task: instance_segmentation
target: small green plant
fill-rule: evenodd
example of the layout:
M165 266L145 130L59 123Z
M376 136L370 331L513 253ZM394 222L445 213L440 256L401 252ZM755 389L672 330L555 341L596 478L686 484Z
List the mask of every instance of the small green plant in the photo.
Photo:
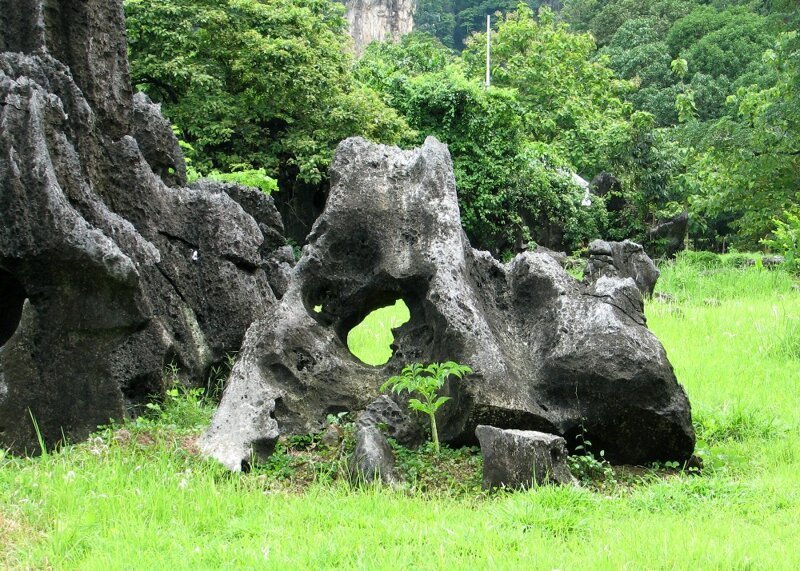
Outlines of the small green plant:
M451 361L442 363L434 363L427 365L416 363L408 365L402 370L400 375L389 378L381 387L382 391L390 390L395 393L399 394L406 390L410 394L419 394L422 399L414 398L409 399L409 408L425 413L430 417L431 437L436 454L440 449L435 415L438 410L451 397L439 396L438 392L451 375L462 380L464 375L473 372L470 367Z
M171 364L165 368L164 375L165 382L170 388L166 390L163 399L159 401L155 400L147 403L145 415L137 419L137 424L141 426L148 425L167 427L173 427L177 430L194 431L207 426L210 420L214 407L213 403L207 398L205 389L200 387L188 387L182 384L179 378L179 371L177 365Z
M568 457L568 464L571 472L576 478L582 482L591 484L604 483L611 485L616 484L613 469L606 459L604 450L599 451L599 458L593 453L591 441L587 440L583 434L579 434L578 438L580 442L575 448L576 455L572 455Z

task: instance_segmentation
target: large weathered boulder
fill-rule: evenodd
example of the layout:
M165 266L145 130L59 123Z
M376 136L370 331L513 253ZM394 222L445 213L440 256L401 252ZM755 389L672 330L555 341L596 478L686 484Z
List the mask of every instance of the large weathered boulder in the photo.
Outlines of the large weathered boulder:
M479 425L476 429L476 435L479 441L483 458L483 488L488 489L498 488L523 489L538 485L551 484L572 484L574 480L567 464L568 453L565 440L558 436L535 431L496 428L491 426Z
M642 296L651 297L660 273L652 260L645 252L641 245L628 240L621 242L609 242L602 240L595 240L589 244L588 252L589 256L584 272L584 278L586 282L591 283L602 277L611 277L630 278L634 281Z
M408 363L453 360L470 365L476 372L461 383L444 386L451 399L441 408L438 420L442 440L453 443L474 443L477 424L547 432L563 436L572 446L585 435L613 461L630 462L689 458L695 445L689 404L660 343L644 326L640 294L631 280L607 277L587 286L572 278L548 255L525 252L506 264L471 248L461 226L451 161L447 147L430 137L420 149L404 151L353 138L339 144L331 169L331 191L324 211L315 224L284 295L269 316L252 324L211 426L201 440L201 449L235 471L252 461L251 454L268 453L280 433L306 433L322 430L327 413L362 410L377 397L381 383ZM394 303L399 297L406 301L412 318L396 331L394 355L384 367L367 366L350 353L345 342L348 332L374 309Z
M163 391L163 366L175 361L187 381L203 382L209 366L240 346L250 322L265 315L275 300L266 271L264 228L242 205L256 191L213 182L194 189L173 187L185 183L185 166L171 128L147 98L133 96L128 73L122 0L34 1L0 0L0 165L0 290L9 293L0 298L0 447L19 452L36 452L38 445L31 417L35 418L47 446L63 439L80 440L98 425L125 416L128 407ZM257 198L271 215L263 220L278 235L281 221L269 199Z

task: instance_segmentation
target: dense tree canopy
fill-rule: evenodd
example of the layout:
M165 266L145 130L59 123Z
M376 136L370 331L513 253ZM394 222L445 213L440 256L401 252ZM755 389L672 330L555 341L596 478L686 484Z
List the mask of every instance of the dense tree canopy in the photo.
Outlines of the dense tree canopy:
M394 144L409 133L403 119L383 104L374 92L353 82L350 72L352 63L342 6L326 0L127 0L126 7L133 81L164 106L163 110L180 129L195 151L191 157L201 169L263 168L276 175L282 165L292 168L300 180L317 183L324 178L333 147L344 137L359 134Z
M380 142L411 146L431 133L449 144L452 153L465 226L474 243L502 255L530 240L575 250L594 237L644 239L648 225L689 208L692 240L704 247L754 247L783 221L798 219L798 39L792 31L800 22L794 1L751 2L732 0L580 0L513 0L420 0L414 17L418 31L397 43L372 44L359 62L353 59L341 2L326 0L126 0L133 82L163 106L164 113L179 127L194 167L201 172L250 169L279 179L278 203L299 220L293 235L299 242L324 201L328 166L335 145L346 136L361 135ZM601 171L612 171L622 182L621 207L608 212L597 197L589 207L571 172L590 179ZM485 14L493 14L492 88L484 87Z

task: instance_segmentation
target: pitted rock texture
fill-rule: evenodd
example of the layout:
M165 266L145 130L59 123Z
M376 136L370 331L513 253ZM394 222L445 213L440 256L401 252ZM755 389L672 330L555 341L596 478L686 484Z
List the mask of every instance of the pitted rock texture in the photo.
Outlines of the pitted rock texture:
M65 437L74 443L102 424L125 417L129 407L163 391L163 367L174 361L187 382L203 382L210 365L239 348L250 322L265 315L275 299L267 274L264 226L279 235L282 225L273 204L254 190L211 182L195 189L171 187L185 183L185 165L170 127L147 98L133 96L127 66L122 0L27 1L0 0L0 227L0 419L0 447L23 453L39 450L31 416L35 418L48 447ZM258 222L238 202L247 203L254 192L265 214ZM280 239L269 243L276 251Z
M416 6L416 0L346 0L346 17L348 22L350 34L354 41L356 53L361 54L372 41L398 40L403 36L413 31L413 17Z
M420 415L413 416L407 407L402 407L387 395L381 395L376 400L369 404L363 412L357 417L357 427L384 427L388 435L402 445L413 448L419 446L425 439L425 434L420 422ZM407 401L402 403L407 406Z
M616 277L632 279L642 296L652 297L660 273L652 260L645 252L641 245L628 240L621 242L609 242L601 240L596 240L590 243L588 250L589 257L584 272L584 280L589 283L595 282L602 277Z
M420 149L403 151L353 138L339 144L331 169L331 190L325 210L315 224L285 294L268 317L252 324L211 426L201 440L201 449L235 471L251 463L251 452L268 451L279 434L307 433L323 429L327 413L362 410L378 396L380 384L408 363L454 360L471 366L476 372L461 382L445 385L443 393L453 398L440 409L438 420L441 439L453 443L474 443L477 424L547 432L563 436L573 446L582 434L613 461L633 463L690 457L695 443L689 403L658 340L644 326L641 297L632 280L607 277L587 286L573 279L549 255L525 252L506 264L471 248L462 229L448 147L429 137ZM348 332L374 309L392 304L398 297L406 301L412 318L395 331L394 355L384 367L363 365L345 346Z

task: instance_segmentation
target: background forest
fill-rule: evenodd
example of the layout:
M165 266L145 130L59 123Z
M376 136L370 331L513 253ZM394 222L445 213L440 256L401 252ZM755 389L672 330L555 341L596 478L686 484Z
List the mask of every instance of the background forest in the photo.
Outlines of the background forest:
M474 245L505 257L529 242L576 252L596 237L648 241L648 229L687 210L690 242L695 248L716 250L770 248L795 258L797 246L800 182L800 40L796 32L800 15L793 0L573 0L517 3L513 0L419 0L415 21L418 30L398 43L372 44L358 61L352 57L343 6L330 0L127 0L126 5L133 79L176 125L195 174L238 177L265 188L280 188L275 195L291 237L300 244L325 201L328 165L338 141L357 134L382 143L415 146L431 134L450 145L465 229ZM589 197L571 173L590 181L602 172L612 173L621 183ZM485 14L493 14L492 88L485 88Z

